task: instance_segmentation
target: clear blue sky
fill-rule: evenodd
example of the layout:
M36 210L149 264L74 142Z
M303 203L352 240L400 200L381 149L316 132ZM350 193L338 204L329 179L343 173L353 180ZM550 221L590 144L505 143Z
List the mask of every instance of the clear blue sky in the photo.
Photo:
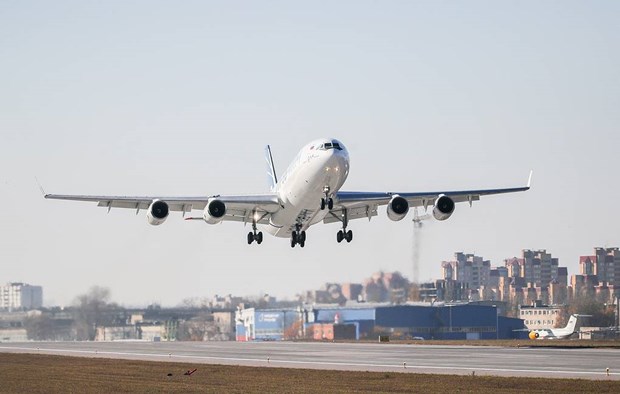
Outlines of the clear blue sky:
M149 227L143 215L124 210L106 211L93 205L43 200L34 179L36 175L50 193L138 195L143 194L193 195L265 192L263 146L271 143L277 169L282 172L301 146L313 139L330 135L344 141L353 159L346 190L407 191L514 186L525 184L529 169L534 169L533 189L529 193L485 198L471 208L460 204L449 221L429 223L422 231L420 279L440 278L440 263L459 251L481 255L498 265L524 248L546 248L575 274L579 255L591 253L593 246L620 246L619 214L620 71L620 3L616 1L468 1L351 1L301 2L0 1L0 282L21 281L44 286L45 303L66 304L93 285L109 286L114 300L131 306L156 302L174 306L186 297L220 294L255 295L265 292L281 297L320 286L324 281L359 281L378 270L398 270L410 278L412 267L412 224L410 219L392 223L385 215L351 223L356 239L346 246L335 242L338 225L318 225L309 230L307 247L291 249L286 239L267 238L260 247L245 244L246 228L236 222L210 226L173 216L161 227Z

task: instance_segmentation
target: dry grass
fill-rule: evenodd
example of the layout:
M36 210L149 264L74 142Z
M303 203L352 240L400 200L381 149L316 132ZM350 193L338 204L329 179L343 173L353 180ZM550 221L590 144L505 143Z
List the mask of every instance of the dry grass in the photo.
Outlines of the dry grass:
M534 393L573 392L620 393L620 381L599 381L564 379L515 378L372 372L353 372L254 367L172 363L24 354L0 353L0 392L23 393L77 392L81 393L164 392L168 393L181 392L270 392L337 392L384 392L388 393L415 392ZM191 376L183 376L184 371L194 368L198 370Z

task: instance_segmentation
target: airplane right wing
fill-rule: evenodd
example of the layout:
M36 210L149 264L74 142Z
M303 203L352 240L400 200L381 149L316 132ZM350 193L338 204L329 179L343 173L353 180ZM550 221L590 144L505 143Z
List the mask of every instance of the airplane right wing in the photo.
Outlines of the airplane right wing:
M254 219L258 223L268 224L270 215L281 208L276 193L271 194L251 195L223 195L191 197L151 196L121 196L69 195L47 194L43 197L47 199L94 202L101 207L107 207L108 211L112 208L123 208L136 210L136 214L141 210L148 210L149 224L161 224L167 218L169 211L176 211L183 212L183 215L194 210L201 210L206 213L201 217L188 219L197 219L204 220L210 223L216 223L222 221L252 222Z

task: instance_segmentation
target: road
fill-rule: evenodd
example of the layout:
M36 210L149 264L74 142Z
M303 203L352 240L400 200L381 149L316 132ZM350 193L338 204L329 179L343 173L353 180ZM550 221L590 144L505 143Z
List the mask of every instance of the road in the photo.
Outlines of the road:
M532 348L525 347L515 348L476 346L408 345L397 344L284 342L119 342L50 342L0 343L0 352L20 352L74 356L181 362L188 364L199 363L342 370L387 371L418 373L463 374L562 378L607 379L620 380L620 349ZM609 375L605 368L610 368Z

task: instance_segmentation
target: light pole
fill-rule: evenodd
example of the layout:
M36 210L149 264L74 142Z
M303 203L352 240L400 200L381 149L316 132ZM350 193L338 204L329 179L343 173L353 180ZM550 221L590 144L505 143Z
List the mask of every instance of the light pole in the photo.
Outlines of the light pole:
M613 296L613 300L611 304L605 303L606 308L607 312L610 306L613 307L614 313L614 318L613 325L616 329L620 328L620 292L615 292Z
M497 305L493 305L494 308L495 306L496 322L496 340L500 339L499 338L498 325L498 310Z

